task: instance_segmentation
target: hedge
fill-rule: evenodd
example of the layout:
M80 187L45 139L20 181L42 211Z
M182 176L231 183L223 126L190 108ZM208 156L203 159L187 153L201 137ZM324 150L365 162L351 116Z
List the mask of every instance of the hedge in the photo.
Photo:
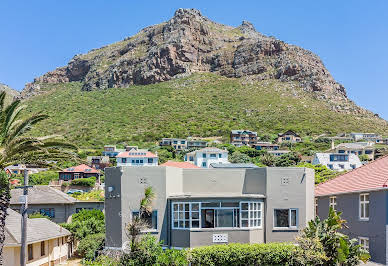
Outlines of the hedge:
M91 177L87 178L83 178L75 179L71 181L71 185L79 186L90 187L94 187L96 182L96 177Z
M83 239L79 242L77 249L77 254L82 257L88 260L90 260L94 259L97 254L97 251L102 250L105 240L105 235L104 233L100 233L98 234L94 234L88 235Z
M190 251L188 258L192 265L210 266L221 265L292 265L299 264L295 262L295 254L298 248L294 244L288 243L249 244L246 244L232 243L234 244L206 246L195 248Z

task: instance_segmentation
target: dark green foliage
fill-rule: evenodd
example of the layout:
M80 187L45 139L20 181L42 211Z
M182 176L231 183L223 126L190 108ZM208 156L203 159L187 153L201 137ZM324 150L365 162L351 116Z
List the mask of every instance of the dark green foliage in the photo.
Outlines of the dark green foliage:
M227 157L230 163L249 163L251 162L251 158L247 155L238 151L237 151Z
M103 233L98 233L100 234L96 234L88 235L79 242L77 249L77 254L83 258L90 260L94 259L97 255L97 252L103 249L105 240L105 234Z
M71 232L74 239L80 240L84 238L88 235L101 233L105 233L105 223L104 214L99 210L81 210L79 213L73 214L71 223L65 224L67 223L61 225Z
M50 181L59 179L58 178L58 173L55 171L45 171L34 174L31 174L29 177L29 184L32 185L48 185Z
M28 218L32 219L37 218L45 218L51 220L50 217L47 216L38 212L34 212L36 213L29 214L28 217Z
M281 156L276 158L275 161L275 166L278 167L286 167L293 166L297 165L300 161L301 159L300 155L294 152L289 152L291 153L284 154Z
M90 91L81 91L82 83L40 84L43 89L47 89L47 93L27 100L28 108L23 114L43 112L51 117L31 131L32 135L50 134L64 134L71 142L83 147L93 147L100 148L105 144L118 144L126 142L154 143L164 137L171 136L177 137L198 136L219 136L228 137L232 129L245 128L257 131L259 135L274 135L291 127L302 135L317 135L323 133L334 133L358 131L371 131L384 134L388 131L386 123L373 118L372 116L364 117L358 114L354 115L332 111L331 106L323 101L316 99L309 93L304 91L294 82L280 82L276 80L259 81L252 84L244 84L242 80L222 77L214 74L201 73L182 78L150 85ZM127 115L123 116L123 109Z
M83 178L75 179L71 181L71 185L77 186L90 187L94 187L96 182L96 177L91 177L87 178Z
M155 265L159 257L163 251L161 244L157 241L155 237L150 235L144 235L136 244L135 246L132 246L131 251L123 254L120 260L121 265L135 266L140 265Z
M346 221L340 218L341 212L336 212L330 207L328 218L321 221L319 217L316 217L315 220L309 222L308 226L303 231L301 238L304 239L317 239L321 242L327 258L327 262L323 265L359 265L360 260L366 262L370 257L367 251L363 250L360 245L357 244L358 240L354 239L350 240L348 236L341 233L339 231L344 228Z
M166 248L159 256L157 261L157 265L160 266L184 266L188 265L187 255L185 250L167 249Z
M326 181L335 177L341 173L328 169L326 166L322 165L313 165L309 163L301 163L296 166L300 167L304 167L314 169L315 173L315 184L318 184Z
M276 159L272 154L265 154L259 157L259 159L260 163L266 166L271 167L275 165Z

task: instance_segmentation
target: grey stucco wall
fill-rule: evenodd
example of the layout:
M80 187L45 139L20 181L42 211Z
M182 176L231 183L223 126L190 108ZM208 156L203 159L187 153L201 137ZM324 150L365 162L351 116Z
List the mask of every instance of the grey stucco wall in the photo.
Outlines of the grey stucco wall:
M376 191L374 192L369 192L369 199L370 203L369 208L370 216L369 221L363 221L359 219L359 197L360 193L355 193L335 195L337 204L336 210L342 212L341 217L347 221L348 228L344 229L343 233L347 234L351 238L368 237L370 242L369 243L370 253L372 261L384 264L386 264L386 236L387 214L387 205L388 193L385 191ZM318 216L322 219L326 219L329 211L329 196L318 197Z
M266 217L265 221L266 231L266 242L277 242L294 241L300 230L306 227L307 223L314 218L314 172L312 169L304 168L267 168L267 182ZM296 208L298 215L297 229L292 229L278 230L274 229L274 209L288 209L290 208ZM287 184L281 184L282 178L287 177L290 182Z

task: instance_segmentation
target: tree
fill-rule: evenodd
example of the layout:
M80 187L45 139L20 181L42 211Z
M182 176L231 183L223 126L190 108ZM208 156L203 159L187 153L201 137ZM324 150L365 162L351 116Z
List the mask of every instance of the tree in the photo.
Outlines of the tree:
M5 105L6 92L0 92L0 172L7 166L20 163L33 163L39 165L47 165L49 160L59 160L73 158L77 157L72 152L75 148L74 146L59 140L57 136L36 137L24 136L35 124L47 118L47 116L42 114L34 114L26 118L21 118L21 113L25 107L21 105L21 101L17 100L8 105ZM2 263L2 251L4 239L4 234L6 211L9 205L9 182L5 173L0 173L0 180L1 185L0 190L0 266Z
M131 221L127 224L126 228L127 232L127 235L131 242L130 249L130 257L137 249L137 243L138 237L143 229L145 229L148 225L147 221L144 218L147 216L152 214L152 203L155 197L155 193L152 187L146 187L144 193L144 197L140 200L139 215L133 217Z
M290 152L290 153L283 154L283 155L275 159L275 166L278 167L287 167L291 166L296 165L300 162L300 155L294 152Z
M265 154L260 157L260 161L263 165L271 167L272 166L274 166L275 162L275 157L271 154L267 154L269 153Z
M301 163L296 166L298 167L304 167L314 169L315 173L315 184L319 184L335 177L341 173L329 169L325 166L320 164L316 165L312 165L311 163Z
M245 154L238 151L237 151L228 157L229 162L234 163L249 163L251 160L249 156Z
M341 212L336 212L330 206L328 218L324 220L320 220L320 218L316 216L315 220L310 221L308 225L303 231L300 240L304 241L307 239L313 240L318 239L322 245L326 255L326 261L323 265L358 265L360 260L364 262L368 261L370 257L369 253L358 245L356 239L352 239L350 240L348 236L341 233L338 231L344 228L346 221L341 218Z

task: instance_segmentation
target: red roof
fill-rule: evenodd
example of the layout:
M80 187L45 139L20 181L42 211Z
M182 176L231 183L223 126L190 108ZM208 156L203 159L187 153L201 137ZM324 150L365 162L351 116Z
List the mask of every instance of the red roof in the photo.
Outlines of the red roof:
M191 163L187 162L180 162L172 161L168 161L165 163L161 164L161 166L166 166L178 168L201 168Z
M136 151L127 151L119 153L116 157L120 157L131 158L135 157L136 158L157 158L158 156L151 152L147 151L148 152Z
M315 195L317 196L332 195L344 193L359 192L378 189L386 188L388 184L388 156L384 156L370 163L355 169L350 172L348 172L328 181L320 184L315 188Z
M100 171L85 164L82 164L77 166L66 168L68 169L65 169L61 172L75 172L92 173L100 173Z

